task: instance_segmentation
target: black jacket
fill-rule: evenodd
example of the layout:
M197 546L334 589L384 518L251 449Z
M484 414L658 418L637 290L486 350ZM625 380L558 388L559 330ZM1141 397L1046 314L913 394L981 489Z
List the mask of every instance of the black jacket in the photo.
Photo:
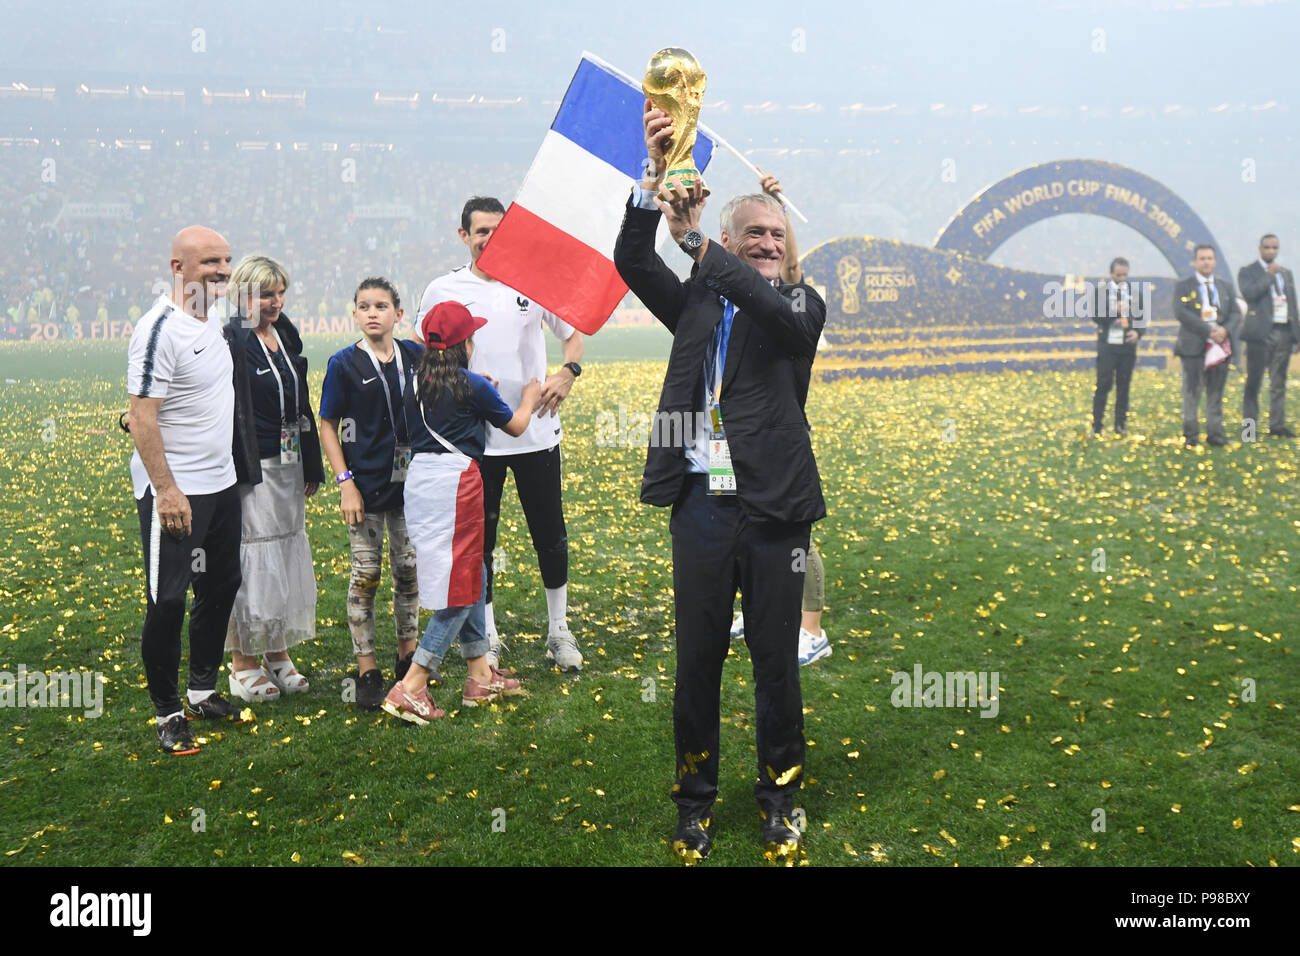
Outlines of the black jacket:
M1099 327L1097 346L1099 351L1105 348L1136 350L1137 342L1115 346L1108 343L1108 334L1112 326L1119 317L1118 294L1113 309L1110 299L1110 278L1097 279L1093 287L1092 319ZM1142 321L1149 306L1144 300L1142 283L1131 283L1127 281L1123 284L1128 287L1129 317L1130 329L1136 333L1140 342L1146 323Z
M245 318L237 314L232 316L222 330L231 352L234 367L235 417L233 455L238 483L256 485L262 481L262 475L250 385L248 378L246 352L255 335L254 329L246 326ZM307 360L302 354L302 341L295 325L282 313L273 324L287 352L287 358L301 376L304 386L300 392L299 417L305 416L310 424L300 432L300 455L305 483L322 483L324 479L320 441L307 387Z
M1239 270L1238 281L1242 297L1246 300L1248 305L1246 318L1240 336L1247 342L1266 342L1273 329L1273 305L1272 296L1276 281L1257 260ZM1293 342L1300 342L1300 317L1297 313L1297 300L1294 278L1290 269L1279 268L1284 279L1288 318L1288 326Z
M720 400L722 418L729 443L740 505L754 519L767 521L808 522L825 517L826 511L804 409L814 356L825 318L825 303L815 290L806 284L784 285L778 291L754 269L712 241L684 284L653 250L660 213L635 207L630 201L614 251L614 264L627 285L674 336L657 414L691 420L704 404L704 361L722 311L721 295L737 308L728 347ZM678 501L688 471L682 442L656 443L654 427L640 492L643 503L668 507Z

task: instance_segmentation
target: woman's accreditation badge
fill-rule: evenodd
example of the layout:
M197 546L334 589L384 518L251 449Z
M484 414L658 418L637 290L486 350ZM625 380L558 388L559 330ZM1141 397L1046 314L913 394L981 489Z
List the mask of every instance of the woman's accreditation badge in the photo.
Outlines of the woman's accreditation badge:
M280 464L297 464L300 459L300 425L296 423L283 423L281 428L280 447Z

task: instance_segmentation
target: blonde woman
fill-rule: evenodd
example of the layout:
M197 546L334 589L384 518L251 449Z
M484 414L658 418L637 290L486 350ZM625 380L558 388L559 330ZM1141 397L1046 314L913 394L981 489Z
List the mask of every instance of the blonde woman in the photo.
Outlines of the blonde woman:
M229 318L224 330L235 364L237 439L234 453L242 510L241 567L243 579L228 626L226 648L231 653L230 693L246 702L267 701L308 690L308 680L297 672L288 652L293 646L315 637L316 583L305 525L305 499L314 494L323 478L320 444L307 387L307 365L298 331L282 310L290 276L283 266L267 256L245 256L233 270L227 297Z

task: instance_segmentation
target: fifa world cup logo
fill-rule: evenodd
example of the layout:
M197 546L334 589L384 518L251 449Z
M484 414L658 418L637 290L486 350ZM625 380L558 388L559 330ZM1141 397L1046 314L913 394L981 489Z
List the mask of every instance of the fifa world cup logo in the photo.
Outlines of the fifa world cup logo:
M861 277L862 268L858 259L851 255L840 258L836 269L841 288L842 302L842 313L847 314L857 314L860 310L860 300L857 286Z
M643 81L643 91L654 107L666 113L672 120L673 134L665 155L666 169L662 190L670 192L679 182L687 189L693 188L697 179L702 183L703 179L694 163L693 150L696 141L698 120L707 78L692 53L680 48L666 48L657 52L651 59Z

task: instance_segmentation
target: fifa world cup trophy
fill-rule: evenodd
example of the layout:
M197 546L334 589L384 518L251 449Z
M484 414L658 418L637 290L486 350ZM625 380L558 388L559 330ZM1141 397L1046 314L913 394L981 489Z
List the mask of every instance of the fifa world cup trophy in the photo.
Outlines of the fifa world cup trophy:
M665 48L654 54L647 68L643 83L643 91L654 107L666 113L672 120L673 134L665 154L666 172L661 191L668 192L679 182L689 191L698 179L703 185L703 177L694 164L693 151L696 140L698 120L707 77L690 51L679 48ZM709 192L705 186L704 195Z

